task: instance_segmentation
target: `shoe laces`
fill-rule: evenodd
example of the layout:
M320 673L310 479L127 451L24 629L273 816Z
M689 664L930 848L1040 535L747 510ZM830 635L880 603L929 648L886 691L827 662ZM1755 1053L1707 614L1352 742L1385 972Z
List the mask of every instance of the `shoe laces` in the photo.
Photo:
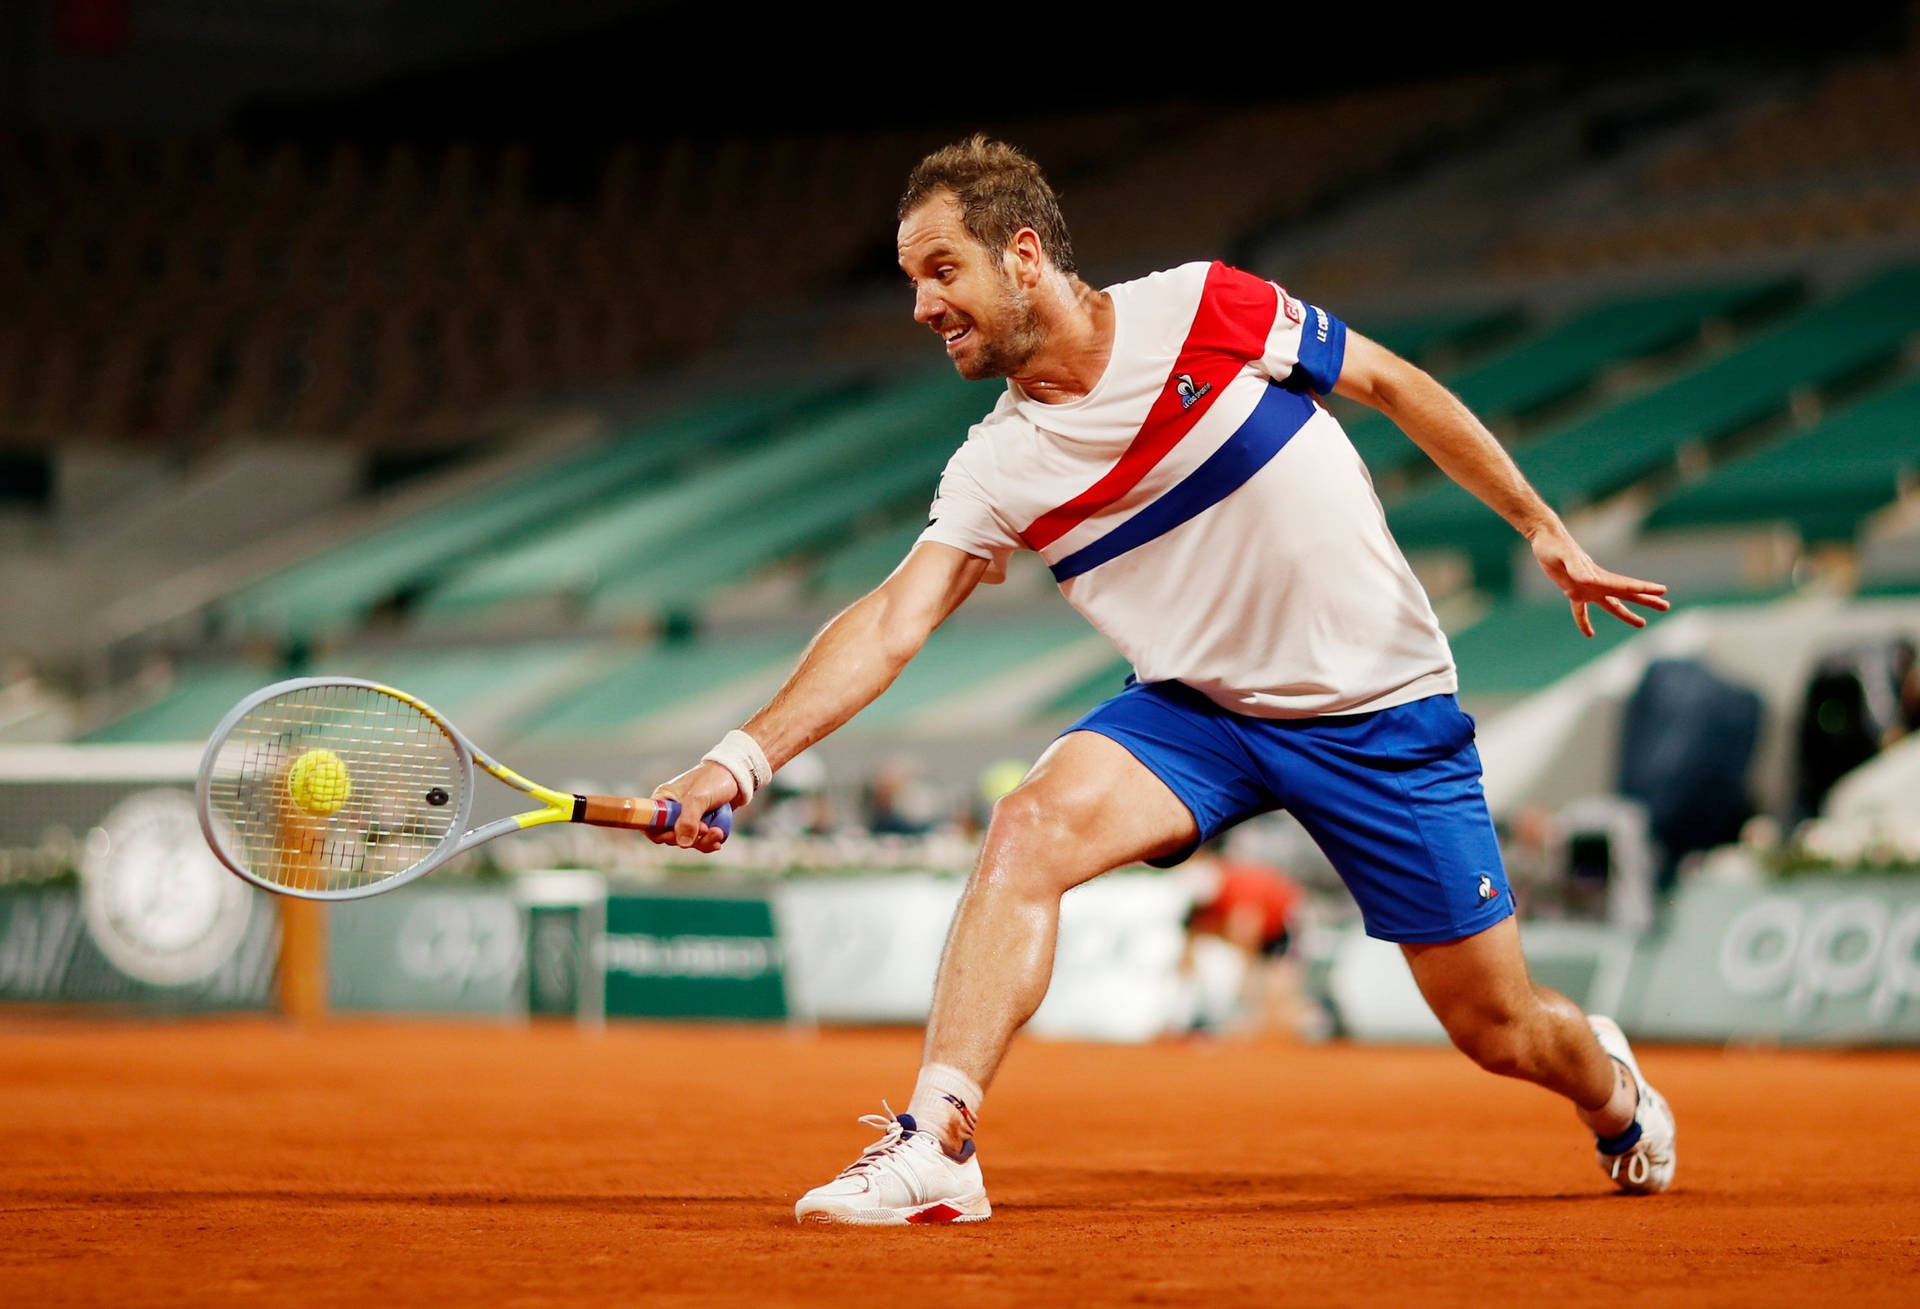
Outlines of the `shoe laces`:
M895 1157L897 1150L911 1134L883 1099L884 1114L865 1114L858 1119L861 1124L882 1132L882 1137L863 1148L859 1157L838 1175L843 1178L883 1170L893 1171L911 1181L911 1175L904 1163Z
M1618 1181L1624 1164L1629 1184L1637 1186L1645 1185L1652 1174L1653 1164L1650 1151L1638 1146L1614 1158L1608 1173L1611 1179Z

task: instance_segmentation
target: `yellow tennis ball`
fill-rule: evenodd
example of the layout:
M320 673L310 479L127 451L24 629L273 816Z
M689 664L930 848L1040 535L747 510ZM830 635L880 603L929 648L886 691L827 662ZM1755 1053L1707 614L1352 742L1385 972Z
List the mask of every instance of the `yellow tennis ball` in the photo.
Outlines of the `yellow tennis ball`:
M337 754L328 749L309 749L301 754L288 769L286 784L289 797L295 805L309 814L322 817L331 815L339 810L350 798L352 787L349 771Z

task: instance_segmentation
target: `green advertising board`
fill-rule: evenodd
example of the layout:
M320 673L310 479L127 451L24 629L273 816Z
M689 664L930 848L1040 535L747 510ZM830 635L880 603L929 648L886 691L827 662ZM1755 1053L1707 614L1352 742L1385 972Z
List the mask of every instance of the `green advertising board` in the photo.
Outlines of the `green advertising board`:
M1667 931L1652 945L1634 1033L1682 1040L1768 1039L1906 1044L1920 1039L1920 878L1828 876L1757 885L1691 883L1683 889Z
M244 900L246 919L236 941L218 958L208 958L189 979L165 986L130 975L97 940L78 891L70 886L12 888L0 892L0 1000L115 1004L168 1013L264 1009L272 1003L278 936L275 916L264 895L249 892Z
M505 888L418 884L384 895L330 905L328 917L328 963L330 1002L336 1010L495 1015L519 1012L524 933L519 910Z
M787 1015L783 953L768 900L757 892L730 896L659 894L609 896L602 949L606 1012L611 1016L719 1019L781 1019Z

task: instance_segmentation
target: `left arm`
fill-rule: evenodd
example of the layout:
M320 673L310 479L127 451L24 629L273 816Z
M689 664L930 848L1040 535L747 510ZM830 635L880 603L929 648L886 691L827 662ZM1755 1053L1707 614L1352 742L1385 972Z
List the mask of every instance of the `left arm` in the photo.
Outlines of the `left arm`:
M1350 329L1335 393L1377 409L1397 424L1450 478L1483 501L1528 540L1537 563L1568 597L1576 624L1586 637L1594 634L1587 607L1594 603L1633 627L1645 627L1646 618L1626 607L1627 602L1660 612L1669 609L1663 584L1622 576L1600 568L1576 542L1558 516L1529 483L1500 443L1460 400L1426 372Z

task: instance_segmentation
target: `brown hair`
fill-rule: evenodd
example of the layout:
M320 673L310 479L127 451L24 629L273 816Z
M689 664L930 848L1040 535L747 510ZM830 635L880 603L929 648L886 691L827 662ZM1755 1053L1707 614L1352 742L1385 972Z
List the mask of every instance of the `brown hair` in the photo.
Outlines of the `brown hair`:
M1071 242L1056 196L1038 165L1014 146L979 133L964 141L944 147L924 157L911 173L896 214L901 220L942 189L956 196L966 230L995 256L1002 254L1022 228L1032 228L1053 265L1069 275L1077 273Z

